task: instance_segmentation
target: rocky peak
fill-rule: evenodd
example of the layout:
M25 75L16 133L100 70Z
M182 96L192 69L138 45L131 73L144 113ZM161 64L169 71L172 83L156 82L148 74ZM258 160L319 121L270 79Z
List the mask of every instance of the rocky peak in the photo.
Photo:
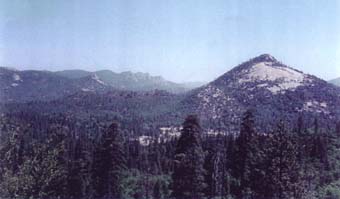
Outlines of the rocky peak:
M227 87L247 89L252 90L256 88L266 89L274 94L283 93L287 90L295 90L297 87L305 85L313 79L307 75L293 68L287 66L277 61L274 57L269 54L263 54L256 57L249 60L250 61L245 62L226 73L215 81L214 84L223 87Z
M263 54L261 55L256 57L250 60L253 62L258 62L256 63L263 62L278 62L276 58L269 54Z

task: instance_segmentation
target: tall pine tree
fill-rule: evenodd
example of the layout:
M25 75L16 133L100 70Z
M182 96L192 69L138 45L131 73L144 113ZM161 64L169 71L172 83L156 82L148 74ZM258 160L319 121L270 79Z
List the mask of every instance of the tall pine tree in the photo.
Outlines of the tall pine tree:
M283 122L280 122L277 127L275 131L268 139L268 144L266 152L267 159L268 163L268 167L266 172L267 184L266 182L267 197L272 198L284 199L289 198L293 198L297 194L297 190L301 191L299 185L299 169L297 157L298 157L297 150L297 145L290 134L287 130Z
M95 194L95 198L121 198L121 183L123 172L126 168L126 163L124 155L123 147L123 143L118 126L118 124L113 122L105 133L102 136L95 150L93 166L93 186Z
M246 195L249 195L250 181L250 170L249 166L251 158L252 152L252 147L251 143L255 134L255 123L253 113L251 110L247 110L244 114L241 125L240 133L236 140L235 147L235 151L233 155L232 174L234 178L238 179L238 182L235 187L235 192L234 194L240 198Z
M188 199L198 199L203 197L203 192L206 185L204 181L204 177L205 171L203 167L205 155L201 145L201 141L200 136L201 132L201 128L197 117L193 115L189 115L186 119L183 125L182 133L179 139L176 147L174 163L174 172L172 175L173 182L172 186L173 190L172 195L174 198L181 199L185 198Z

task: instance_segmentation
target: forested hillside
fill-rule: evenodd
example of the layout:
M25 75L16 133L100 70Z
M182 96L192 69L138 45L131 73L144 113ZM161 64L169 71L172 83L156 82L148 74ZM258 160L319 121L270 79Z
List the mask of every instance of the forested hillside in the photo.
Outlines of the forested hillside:
M158 89L145 91L124 89L117 89L113 86L108 85L109 80L104 71L89 74L85 71L66 71L57 74L45 71L17 71L5 68L0 69L0 179L0 198L9 199L176 199L340 199L340 89L319 78L299 71L280 62L270 55L263 54L239 65L207 84L184 93L173 93ZM141 80L154 82L155 79L144 74L139 74ZM130 83L135 77L131 74L125 74Z
M261 0L99 0L0 0L0 199L340 199L340 0L301 0L297 1Z
M340 122L333 128L323 128L318 123L318 118L314 118L314 128L306 128L301 117L296 121L293 128L287 128L285 121L279 122L269 135L254 127L256 119L251 111L246 111L243 115L239 136L211 135L204 134L198 117L190 114L182 124L181 136L166 140L159 139L142 146L139 141L124 133L119 123L115 122L108 124L97 122L82 124L84 129L90 128L94 131L86 133L75 132L74 121L67 118L31 118L31 120L23 120L18 117L1 116L0 177L0 198L141 198L174 198L178 199L187 198L295 198L339 198L340 177ZM34 120L46 120L47 126L41 126L38 132Z

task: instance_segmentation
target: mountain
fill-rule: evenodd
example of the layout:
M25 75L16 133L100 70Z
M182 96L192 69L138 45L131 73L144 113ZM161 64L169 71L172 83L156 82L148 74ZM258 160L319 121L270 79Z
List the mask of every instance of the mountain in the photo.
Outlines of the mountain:
M111 86L107 85L100 80L97 76L91 75L83 77L76 79L72 79L60 76L52 72L46 71L40 71L30 70L22 71L1 67L0 68L0 96L1 102L14 102L43 101L47 101L56 99L73 94L80 91L91 91L102 92L109 91L113 89Z
M340 77L329 81L329 83L333 84L337 86L340 86Z
M332 126L340 117L340 88L314 76L299 71L280 62L270 55L264 54L243 63L209 83L200 87L184 93L176 94L160 90L148 91L133 91L113 89L100 73L95 73L88 76L72 79L64 77L60 79L67 87L72 88L73 93L51 101L17 104L19 103L8 103L3 105L2 112L11 113L31 113L35 112L43 115L64 114L68 117L76 118L84 122L91 121L95 118L103 122L117 120L135 134L141 134L160 131L160 129L178 127L188 114L199 114L203 128L212 133L219 131L234 133L239 131L240 121L244 112L249 109L253 110L255 114L257 127L264 132L270 131L280 119L287 121L292 127L300 116L303 119L306 127L310 127L315 123L314 118L318 118L320 127ZM13 73L10 77L10 83L21 81L15 79L22 79L26 81L19 72L11 72L17 74L22 78L17 78ZM134 76L133 72L122 75ZM23 96L28 95L21 92ZM144 74L146 79L149 76Z
M32 71L34 70L20 71L16 70L7 68L0 68L0 96L1 102L7 102L18 101L22 102L34 100L49 100L64 96L70 94L74 93L76 88L73 85L72 81L66 78L58 76L50 72L42 71Z
M243 113L248 109L253 109L258 118L262 118L257 124L262 127L270 127L275 124L278 120L282 119L290 121L296 121L296 118L303 115L307 118L312 118L317 115L326 120L336 120L340 115L340 89L315 76L309 75L281 63L272 56L268 54L263 54L239 65L210 83L204 86L190 92L185 100L181 102L181 106L193 113L198 114L202 120L210 126L222 126L237 130ZM307 117L308 114L313 117Z
M168 81L159 76L152 76L146 73L135 73L129 72L117 73L107 70L103 70L94 72L90 72L82 70L69 70L56 72L31 70L21 71L10 68L0 67L0 98L1 102L25 102L38 100L41 101L47 101L56 99L82 91L89 92L105 92L115 90L141 91L164 90L173 93L181 93L190 90L192 87Z
M86 92L91 92L89 91L96 92L106 92L110 90L115 90L109 85L108 85L101 79L95 74L89 74L91 75L75 79L72 80L72 84L76 89L78 91L80 90Z
M64 71L59 71L53 72L56 74L60 76L69 78L70 79L75 79L82 78L88 76L92 75L91 74L91 72L83 70L62 70Z
M157 89L160 90L165 90L169 92L175 93L179 93L187 91L194 87L192 85L180 84L169 81L159 76L152 76L147 73L140 73L142 72L133 73L129 71L120 73L116 73L112 71L108 70L103 70L92 72L81 70L66 70L62 71L58 71L54 74L72 79L76 79L81 78L92 75L96 75L100 79L106 84L114 88L122 90L139 91L149 91Z
M189 90L193 90L192 89L200 87L208 83L206 82L183 82L185 83L181 83L181 85Z

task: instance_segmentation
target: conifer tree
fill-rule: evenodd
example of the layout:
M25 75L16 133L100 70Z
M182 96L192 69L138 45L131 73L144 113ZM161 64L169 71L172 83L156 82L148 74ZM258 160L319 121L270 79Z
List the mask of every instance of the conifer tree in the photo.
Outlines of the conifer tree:
M292 137L287 130L283 122L280 122L277 127L274 133L270 135L266 153L268 163L268 167L266 173L267 182L265 183L269 186L266 189L267 193L267 197L272 198L285 199L292 198L299 187L299 170L297 158L297 149L296 142L292 138Z
M255 123L253 114L251 110L247 110L244 115L242 120L240 133L236 140L235 147L235 151L233 155L234 160L233 161L233 176L239 180L235 194L239 197L242 197L242 195L249 195L250 177L250 170L249 165L252 153L251 148L252 147L251 143L253 138L255 134Z
M221 197L224 192L224 182L226 174L225 153L225 149L222 143L223 141L220 136L218 136L215 141L212 142L213 145L206 158L205 162L206 176L205 180L207 184L206 195L206 196L211 197Z
M213 163L212 182L212 191L214 196L222 197L220 196L222 196L224 187L223 188L224 183L223 183L225 175L225 162L223 150L222 152L221 149L218 149L215 154L213 158Z
M336 136L339 137L340 137L340 121L338 121L336 125Z
M301 136L303 134L304 130L304 124L303 117L300 115L298 118L297 123L296 132L298 136Z
M189 199L198 199L203 197L203 192L206 185L204 179L205 171L203 167L205 156L201 144L200 136L201 132L201 128L198 120L196 116L190 115L186 119L183 125L182 133L179 139L176 147L174 163L174 172L172 176L173 182L172 186L173 188L172 196L178 199L188 198Z
M19 168L19 172L17 174L18 179L20 179L18 185L19 187L17 195L23 198L50 198L65 197L66 193L67 177L68 174L67 169L67 163L65 154L66 150L65 139L65 135L58 130L50 132L49 131L50 135L47 141L39 142L36 141L31 145L32 149L29 159L28 156L23 163Z
M68 192L71 198L77 199L82 197L83 193L83 188L82 173L82 148L81 143L79 139L77 139L75 145L73 153L71 157L68 170L69 170L67 188L68 186Z
M162 189L161 184L160 180L157 180L153 188L153 198L157 199L161 199L162 198L161 187Z
M235 186L233 173L234 166L235 148L235 140L234 136L230 135L226 137L226 141L225 141L227 145L226 150L226 157L225 161L226 167L224 175L224 183L225 195L229 196L232 195Z
M19 167L23 160L24 142L22 135L20 135L18 131L13 131L8 140L0 150L1 163L1 167L0 169L7 169L13 173L17 172L18 168Z
M121 198L121 183L123 172L126 168L126 163L124 155L123 146L123 142L119 131L118 124L114 122L110 126L103 134L100 141L97 145L94 156L92 179L93 181L93 186L95 193L95 198L105 198L109 197L116 198Z
M12 133L8 135L8 139L1 144L3 144L0 148L0 193L3 198L5 196L10 197L14 197L18 192L19 187L18 186L18 180L16 175L22 163L23 159L23 151L24 143L22 138L19 134L19 129L17 129L10 132Z

